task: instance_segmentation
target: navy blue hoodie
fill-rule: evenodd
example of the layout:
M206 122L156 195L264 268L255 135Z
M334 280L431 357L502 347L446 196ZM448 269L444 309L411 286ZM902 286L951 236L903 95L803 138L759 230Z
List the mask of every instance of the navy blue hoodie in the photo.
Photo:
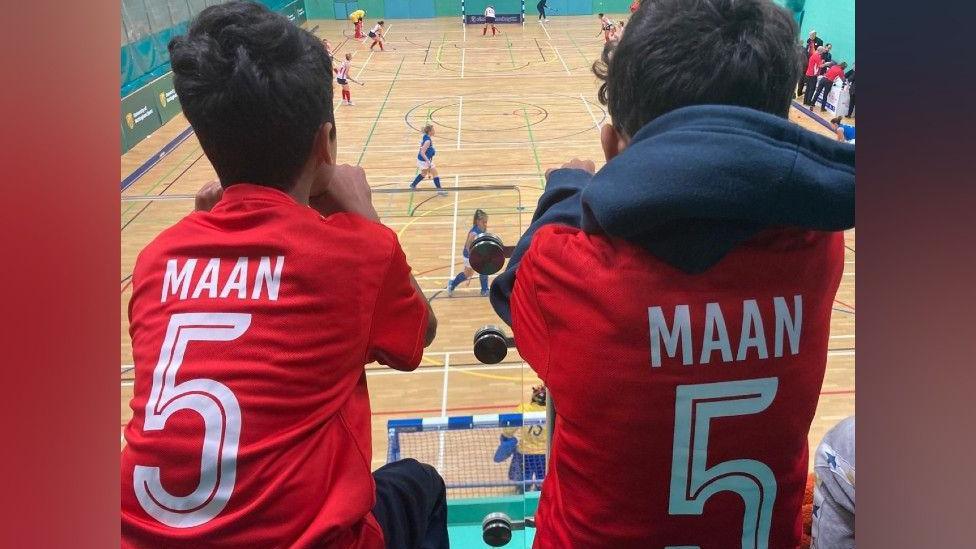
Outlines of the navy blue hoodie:
M742 107L707 105L681 108L653 120L634 135L628 147L593 176L582 170L562 169L552 172L527 232L520 239L505 270L493 281L490 297L493 308L506 323L511 324L509 304L520 258L528 249L533 233L543 225L557 223L580 228L586 232L620 238L639 246L671 266L691 274L705 272L738 245L768 226L789 226L822 231L839 231L854 227L854 147L807 130L781 117Z

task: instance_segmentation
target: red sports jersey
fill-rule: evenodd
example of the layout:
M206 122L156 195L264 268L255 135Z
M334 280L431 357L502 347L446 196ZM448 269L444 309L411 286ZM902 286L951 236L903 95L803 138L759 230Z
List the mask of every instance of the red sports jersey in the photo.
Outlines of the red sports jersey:
M820 67L823 63L821 55L818 53L813 53L809 58L807 68L805 74L808 78L816 75L819 71Z
M408 371L420 363L427 317L426 305L411 285L408 264L392 230L351 213L324 217L278 190L249 184L231 185L213 211L192 213L160 235L141 252L135 267L129 313L135 370L133 417L124 431L127 444L121 456L123 547L291 547L382 548L383 534L371 513L375 497L372 477L370 412L364 365L374 360Z
M808 468L807 433L814 414L825 369L831 307L843 268L843 234L771 228L741 245L706 272L693 275L678 271L633 244L564 226L550 225L539 228L519 265L511 302L514 337L520 353L545 382L557 412L552 450L537 515L536 548L654 548L694 546L707 549L795 547L801 535L800 511Z
M831 82L835 81L836 77L837 78L844 75L844 68L839 65L834 65L827 70L825 74L825 79Z

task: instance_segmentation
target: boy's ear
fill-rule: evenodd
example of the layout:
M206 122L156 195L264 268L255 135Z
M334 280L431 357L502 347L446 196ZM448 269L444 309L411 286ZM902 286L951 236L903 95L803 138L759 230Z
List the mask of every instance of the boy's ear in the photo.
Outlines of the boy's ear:
M336 165L337 150L335 130L333 122L325 122L320 127L316 134L314 145L315 154L320 163L331 165Z
M601 130L601 143L605 156L607 163L622 152L629 145L629 139L621 133L611 124L605 124Z

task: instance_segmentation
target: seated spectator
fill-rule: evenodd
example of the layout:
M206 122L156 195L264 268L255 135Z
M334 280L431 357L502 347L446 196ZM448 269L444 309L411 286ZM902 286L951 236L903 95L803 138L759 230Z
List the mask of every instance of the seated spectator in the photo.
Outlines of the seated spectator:
M535 548L795 547L801 537L801 509L807 477L807 435L815 412L826 364L831 310L844 265L844 230L854 225L854 148L803 129L787 119L797 75L794 17L769 0L643 0L621 41L608 45L594 71L603 82L598 95L612 116L600 135L607 164L594 174L594 162L575 160L551 172L531 225L491 289L492 306L511 327L520 354L542 379L555 405L554 440L536 518Z
M394 232L379 223L362 168L335 165L337 145L332 103L331 62L320 40L259 3L233 1L205 8L169 46L175 88L184 112L221 182L205 186L197 196L197 210L161 233L138 256L129 311L136 381L121 459L121 531L123 548L275 547L382 548L447 547L445 484L434 468L411 459L390 463L371 474L371 416L364 366L374 360L400 370L415 370L436 332L436 320L411 271Z
M813 98L813 106L822 95L821 102L821 112L826 111L826 104L827 98L836 80L839 79L843 82L845 80L844 73L847 66L846 61L839 64L832 64L826 71L823 77L818 82Z
M855 545L855 416L844 419L828 432L817 449L814 459L814 472L816 476L811 530L812 538L811 549L854 549Z

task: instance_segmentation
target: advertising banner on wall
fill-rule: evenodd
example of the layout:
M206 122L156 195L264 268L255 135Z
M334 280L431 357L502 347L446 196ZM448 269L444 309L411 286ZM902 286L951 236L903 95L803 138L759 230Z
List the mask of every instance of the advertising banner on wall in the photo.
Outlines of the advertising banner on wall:
M174 88L172 72L167 74L151 83L149 87L152 87L154 92L161 121L164 124L170 120L181 111L180 103Z
M159 113L157 95L152 86L146 86L123 98L121 104L121 110L123 141L126 151L162 126L162 122Z

